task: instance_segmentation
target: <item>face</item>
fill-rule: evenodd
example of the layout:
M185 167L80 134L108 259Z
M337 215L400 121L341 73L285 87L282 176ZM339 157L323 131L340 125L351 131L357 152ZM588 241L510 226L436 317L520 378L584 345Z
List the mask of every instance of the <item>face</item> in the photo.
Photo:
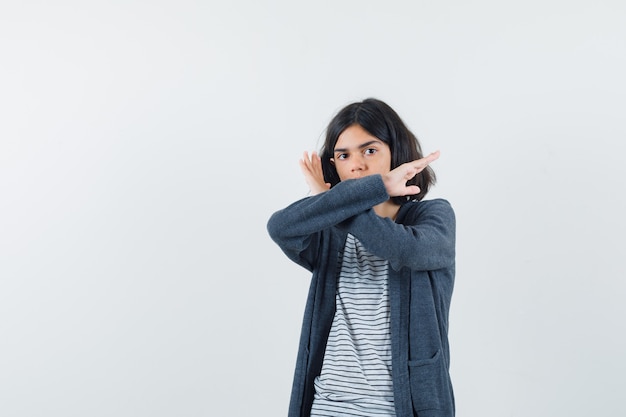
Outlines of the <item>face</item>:
M371 135L359 125L352 125L343 131L339 136L334 149L332 161L341 180L352 179L375 174L384 174L389 172L391 167L391 153L388 145L376 137Z

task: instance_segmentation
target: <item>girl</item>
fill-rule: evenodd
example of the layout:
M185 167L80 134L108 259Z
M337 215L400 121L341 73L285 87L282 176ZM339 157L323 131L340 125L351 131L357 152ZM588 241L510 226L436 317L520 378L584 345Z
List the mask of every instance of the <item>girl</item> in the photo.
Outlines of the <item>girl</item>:
M429 164L439 157L438 151L423 157L419 143L394 110L381 100L368 99L345 106L329 123L324 144L319 154L305 152L300 166L312 194L273 214L267 224L269 235L290 259L313 273L305 310L289 409L289 417L330 416L387 416L454 417L454 398L449 372L448 317L455 274L455 215L449 203L443 199L422 200L436 178Z

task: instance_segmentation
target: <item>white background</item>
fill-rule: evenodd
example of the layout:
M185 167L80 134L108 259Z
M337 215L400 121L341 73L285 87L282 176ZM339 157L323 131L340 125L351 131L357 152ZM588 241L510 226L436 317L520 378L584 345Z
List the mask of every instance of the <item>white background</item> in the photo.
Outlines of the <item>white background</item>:
M308 272L289 262L268 237L264 226L271 213L308 193L296 163L303 151L319 148L327 122L343 105L372 96L390 103L419 138L426 153L440 148L442 157L433 166L440 180L428 197L445 197L457 212L457 279L451 314L451 367L459 417L625 416L626 330L624 153L626 134L626 3L620 0L432 1L111 1L4 1L0 7L0 413L3 417L70 416L286 416L302 313L309 281Z

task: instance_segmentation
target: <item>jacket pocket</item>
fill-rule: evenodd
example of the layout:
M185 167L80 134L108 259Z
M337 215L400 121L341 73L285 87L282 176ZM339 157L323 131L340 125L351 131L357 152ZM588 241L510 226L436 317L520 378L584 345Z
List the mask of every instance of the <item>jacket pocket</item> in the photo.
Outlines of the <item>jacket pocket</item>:
M438 350L433 357L426 359L408 361L411 395L414 410L417 411L440 409L445 402L444 398L444 393L446 385L445 371L441 354L441 350Z

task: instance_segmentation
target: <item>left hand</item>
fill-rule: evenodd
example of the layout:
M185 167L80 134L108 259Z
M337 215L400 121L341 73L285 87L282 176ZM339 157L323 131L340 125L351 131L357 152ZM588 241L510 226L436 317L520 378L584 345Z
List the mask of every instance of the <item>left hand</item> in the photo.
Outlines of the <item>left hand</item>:
M420 192L420 188L415 185L411 185L407 186L406 183L427 167L432 162L439 158L440 151L436 151L420 159L402 164L383 176L383 180L388 194L392 197L398 196L415 195Z

